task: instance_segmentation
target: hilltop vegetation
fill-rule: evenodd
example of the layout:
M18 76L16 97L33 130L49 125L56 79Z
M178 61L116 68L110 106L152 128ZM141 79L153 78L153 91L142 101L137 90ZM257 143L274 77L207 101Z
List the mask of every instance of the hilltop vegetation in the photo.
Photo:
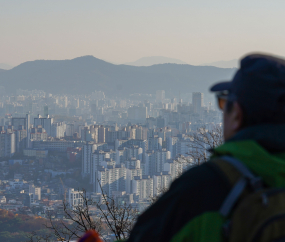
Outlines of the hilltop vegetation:
M0 241L13 242L18 242L27 240L26 236L28 232L36 231L40 234L48 232L44 225L46 221L44 218L38 217L32 217L27 215L17 214L13 214L13 213L6 210L0 209Z

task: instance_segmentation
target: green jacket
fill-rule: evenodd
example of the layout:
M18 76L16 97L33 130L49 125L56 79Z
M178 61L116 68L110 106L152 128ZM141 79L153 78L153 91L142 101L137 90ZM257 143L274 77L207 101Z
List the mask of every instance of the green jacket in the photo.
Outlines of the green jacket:
M225 175L211 162L207 162L202 165L188 170L180 178L173 182L168 192L162 196L159 200L140 216L130 235L129 242L151 241L192 242L218 242L222 241L222 236L221 227L226 219L220 215L219 210L231 187L230 183ZM285 187L285 125L263 125L245 129L238 133L235 137L219 147L213 150L212 158L226 155L230 155L237 158L243 162L252 172L261 177L266 184L272 187Z

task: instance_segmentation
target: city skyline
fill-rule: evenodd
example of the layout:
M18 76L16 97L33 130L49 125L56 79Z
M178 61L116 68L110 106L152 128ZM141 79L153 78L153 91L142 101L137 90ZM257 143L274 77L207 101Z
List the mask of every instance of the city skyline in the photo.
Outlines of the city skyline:
M234 238L246 216L237 214L252 210L248 224L256 223L239 236L259 239L266 233L274 241L284 238L282 221L276 220L276 209L284 210L280 201L282 192L275 189L284 185L284 137L285 76L285 35L282 30L284 18L285 1L251 0L230 1L226 0L143 0L83 0L51 0L47 1L29 0L0 1L0 237L0 241L74 241L95 238L106 242L121 241L220 241ZM246 196L248 185L252 185L252 193ZM261 203L266 202L266 211L261 212ZM262 193L262 200L253 199ZM257 204L260 210L250 209Z

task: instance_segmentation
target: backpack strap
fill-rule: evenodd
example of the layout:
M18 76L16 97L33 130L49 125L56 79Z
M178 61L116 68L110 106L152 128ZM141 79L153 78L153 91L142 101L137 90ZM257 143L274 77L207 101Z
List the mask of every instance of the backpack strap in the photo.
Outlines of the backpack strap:
M230 164L234 167L240 172L242 176L248 180L249 184L254 191L259 191L262 187L263 189L262 180L261 178L254 175L252 173L244 164L237 159L233 157L229 156L224 156L220 158L223 160L224 160Z
M232 209L235 204L245 189L247 185L251 185L250 186L253 191L257 191L263 188L262 182L261 178L254 175L252 173L244 164L237 159L233 157L229 156L223 156L219 158L224 161L225 161L236 169L241 175L239 179L235 184L230 192L224 201L220 209L220 214L226 217L228 216Z

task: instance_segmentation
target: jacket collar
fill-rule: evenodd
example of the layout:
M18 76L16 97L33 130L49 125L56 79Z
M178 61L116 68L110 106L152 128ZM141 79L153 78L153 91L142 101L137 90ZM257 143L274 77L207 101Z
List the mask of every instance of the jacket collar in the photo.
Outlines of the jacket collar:
M247 140L253 140L255 141L270 153L274 153L285 152L285 124L264 124L266 125L261 125L249 127L244 129L240 131L232 138L226 142L240 141Z
M285 125L264 125L260 126L252 127L243 130L238 133L231 139L226 142L222 145L214 149L211 158L227 155L232 156L240 160L251 170L257 175L263 178L263 181L268 185L272 187L285 187Z

